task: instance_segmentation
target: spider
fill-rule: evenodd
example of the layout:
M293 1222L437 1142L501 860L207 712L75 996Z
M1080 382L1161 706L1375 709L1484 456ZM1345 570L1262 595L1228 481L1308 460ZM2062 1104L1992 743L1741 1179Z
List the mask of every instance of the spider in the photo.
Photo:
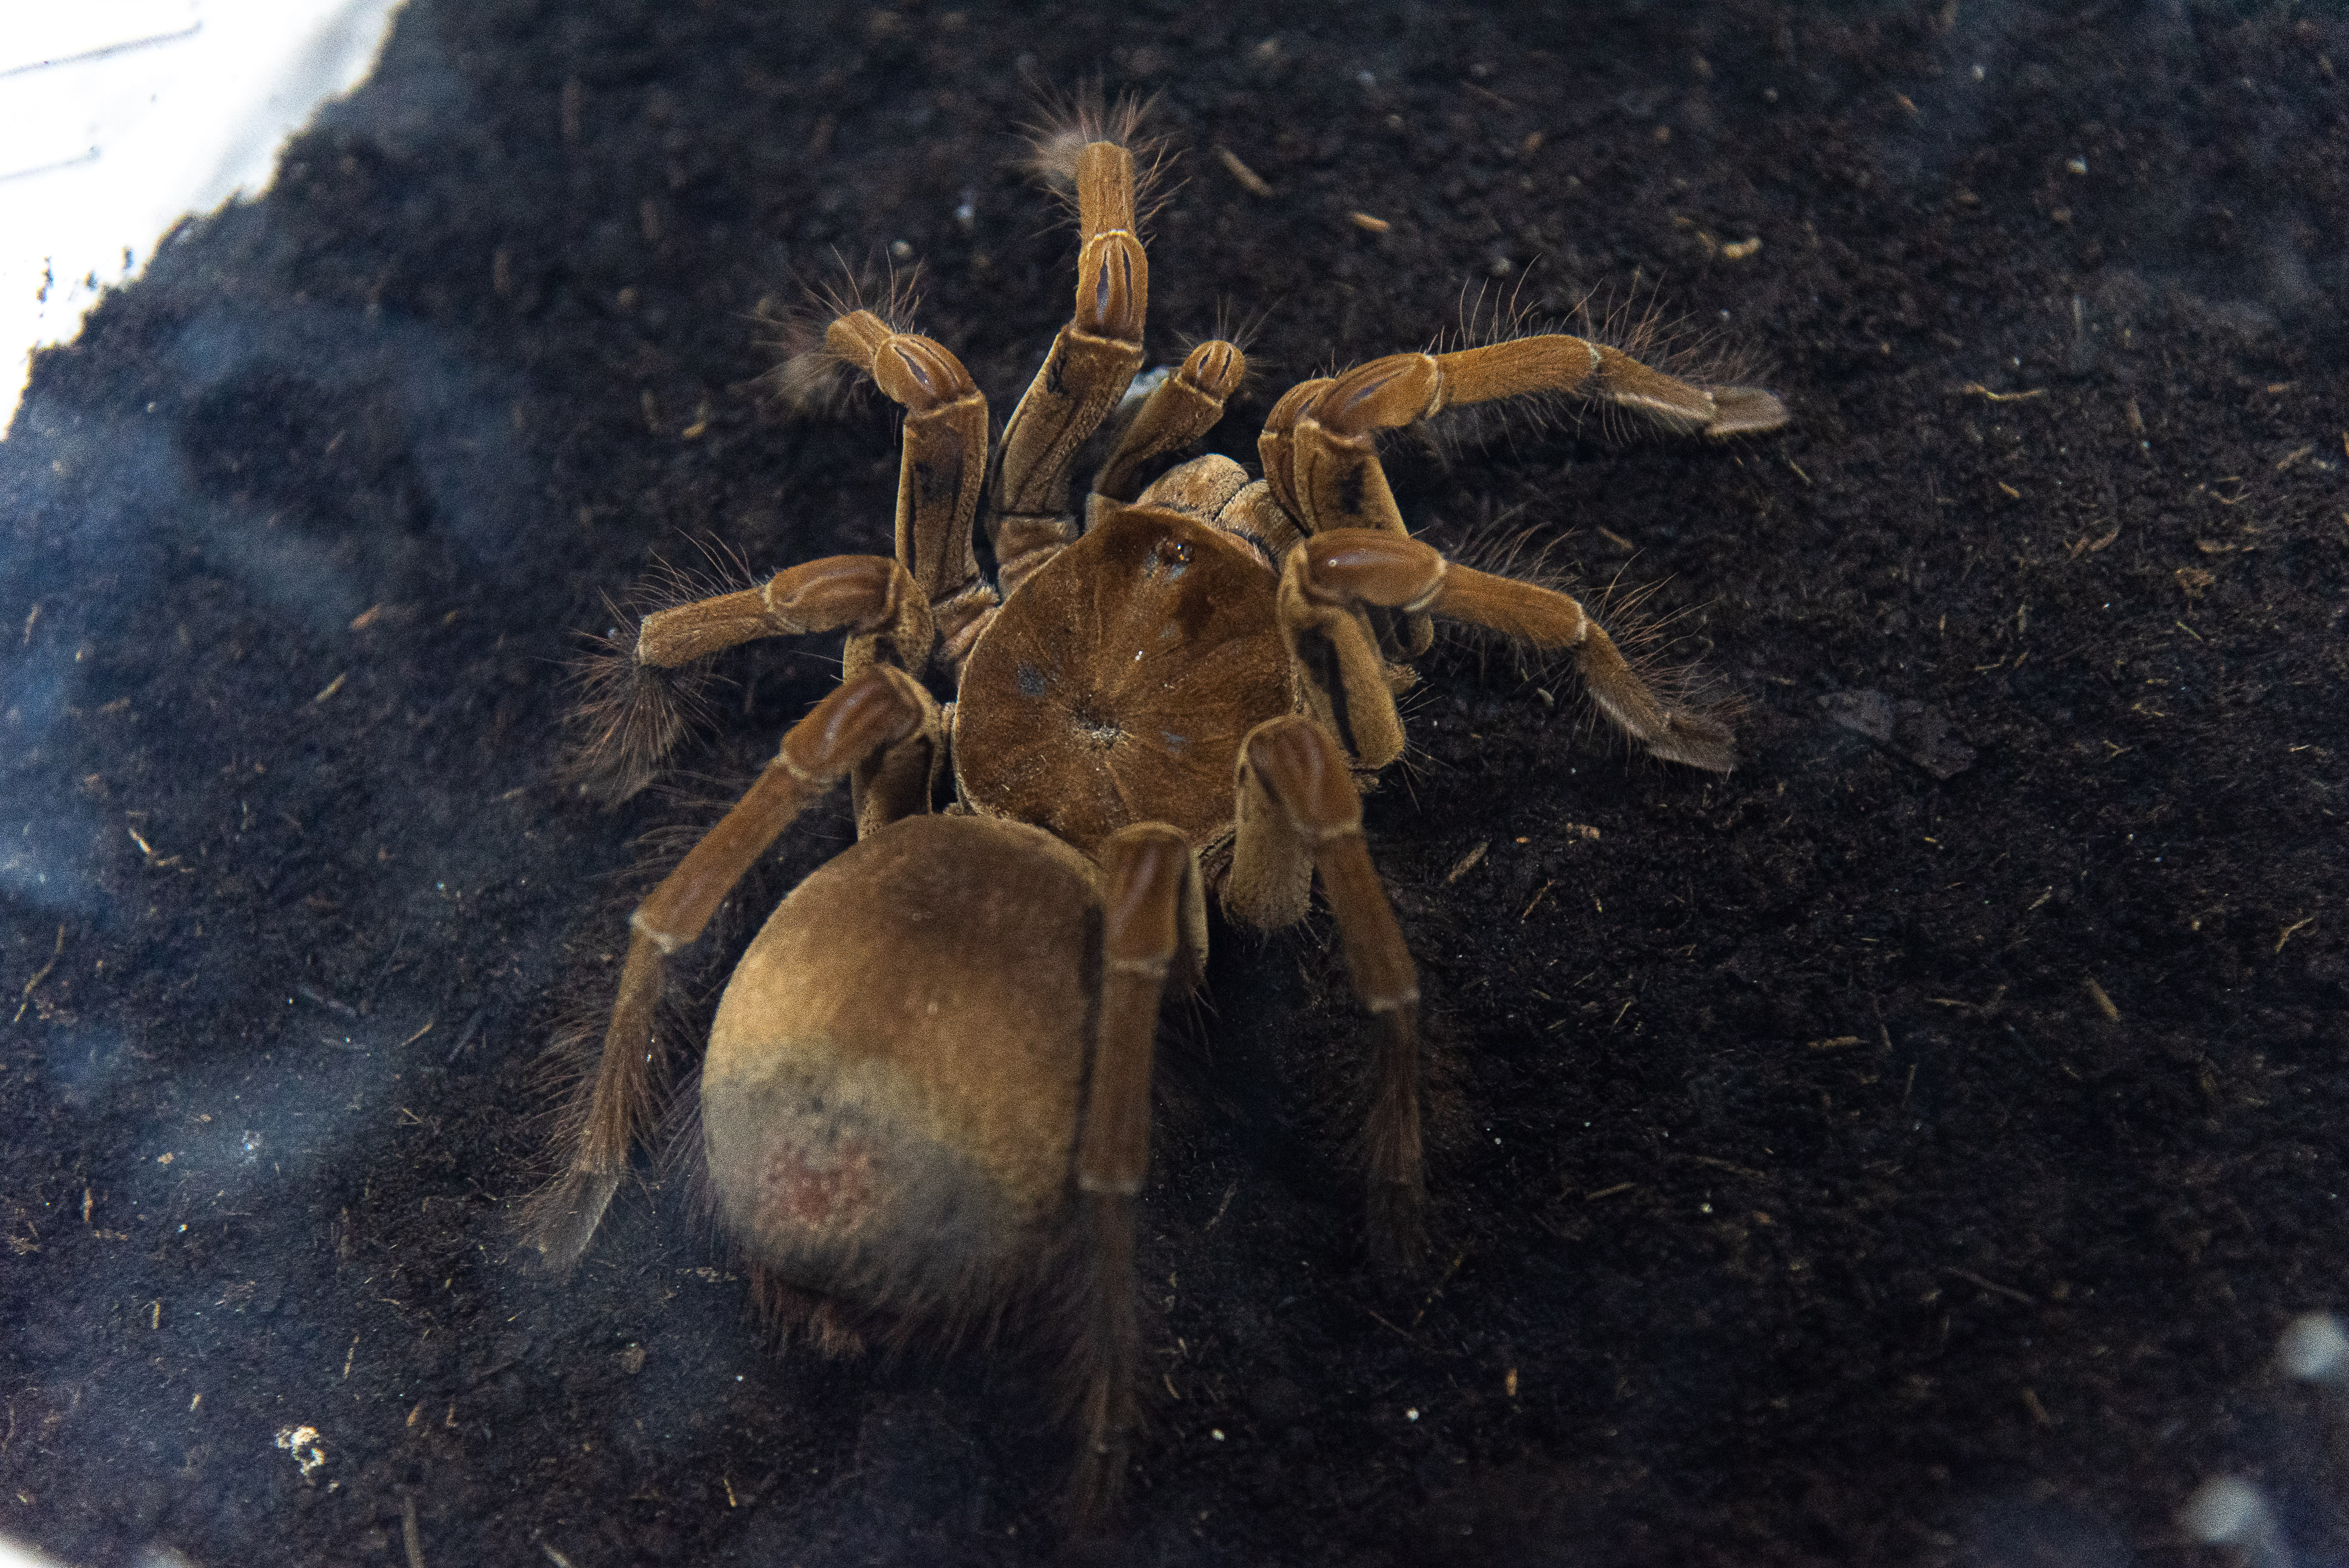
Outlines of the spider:
M1142 1361L1133 1269L1135 1205L1147 1164L1154 1037L1164 995L1202 977L1211 891L1238 924L1270 930L1303 921L1317 875L1374 1039L1365 1177L1370 1244L1385 1265L1408 1273L1425 1249L1416 970L1364 841L1360 794L1404 748L1395 700L1441 616L1572 655L1598 709L1651 755L1715 772L1734 763L1727 728L1651 691L1579 603L1557 591L1454 564L1408 532L1374 450L1376 437L1455 406L1536 393L1572 393L1714 437L1775 428L1786 412L1767 391L1689 384L1577 335L1537 335L1450 353L1396 354L1288 390L1261 433L1262 479L1216 455L1140 478L1205 435L1246 373L1239 347L1204 342L1130 414L1077 517L1068 504L1079 450L1120 407L1143 364L1148 263L1138 231L1132 116L1071 136L1081 254L1073 314L992 447L986 399L951 352L864 307L840 309L823 345L905 409L893 555L841 555L792 566L763 584L651 614L621 659L618 733L657 753L678 731L658 696L663 674L763 636L845 633L842 683L786 732L773 762L638 908L598 1067L579 1093L564 1174L541 1200L535 1238L553 1266L568 1269L585 1252L639 1142L648 1140L664 1049L652 1026L667 965L800 813L845 777L858 840L791 892L750 944L722 993L700 1068L696 1151L709 1203L769 1315L825 1348L1045 1318L1067 1346L1066 1391L1082 1439L1071 1489L1081 1517L1099 1517L1125 1480ZM990 582L974 546L981 529L996 562Z

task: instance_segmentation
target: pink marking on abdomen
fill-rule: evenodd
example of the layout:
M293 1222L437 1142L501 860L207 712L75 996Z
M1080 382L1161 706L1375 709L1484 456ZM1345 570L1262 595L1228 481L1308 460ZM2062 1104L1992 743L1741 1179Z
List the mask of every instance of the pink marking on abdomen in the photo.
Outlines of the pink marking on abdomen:
M871 1151L863 1140L843 1138L828 1155L812 1161L806 1151L786 1141L772 1147L761 1172L756 1195L758 1210L766 1225L802 1231L845 1230L857 1225L872 1207Z

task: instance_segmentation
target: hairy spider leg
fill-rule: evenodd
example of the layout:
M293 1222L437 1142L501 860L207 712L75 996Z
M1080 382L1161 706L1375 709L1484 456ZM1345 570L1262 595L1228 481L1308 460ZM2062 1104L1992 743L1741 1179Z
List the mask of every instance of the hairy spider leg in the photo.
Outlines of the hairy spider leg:
M1128 148L1099 139L1081 148L1075 163L1081 249L1072 319L1059 331L1042 366L1012 413L1002 434L987 524L998 561L998 586L1006 597L1079 532L1068 509L1071 468L1079 449L1121 400L1143 364L1148 287L1148 259L1136 230L1134 160Z
M1133 501L1141 490L1136 480L1143 468L1154 459L1184 449L1204 437L1222 417L1226 401L1246 378L1247 356L1236 345L1218 339L1200 343L1191 350L1181 366L1154 389L1120 436L1112 454L1096 476L1088 503L1088 527L1102 504Z
M816 559L778 573L764 584L679 605L647 615L639 625L636 658L640 664L670 670L758 638L846 630L853 645L862 644L862 664L885 663L917 675L924 669L934 640L934 621L916 581L901 562L876 555L842 555Z
M630 945L599 1063L576 1133L570 1171L543 1200L534 1227L541 1252L555 1267L568 1269L584 1253L627 1168L633 1148L647 1140L654 1118L655 1085L667 1054L653 1026L668 955L695 941L732 887L809 803L860 761L909 743L936 745L937 707L917 682L901 670L879 665L844 681L787 732L774 758L741 799L632 913Z
M1298 662L1307 674L1309 702L1364 766L1381 767L1401 753L1402 727L1360 612L1366 606L1382 605L1455 619L1492 629L1537 648L1572 650L1587 689L1606 717L1651 755L1717 772L1731 772L1735 763L1732 733L1717 721L1664 701L1631 669L1611 639L1578 601L1561 593L1452 563L1422 542L1383 530L1341 529L1313 534L1286 562L1280 597L1280 622Z
M896 331L871 311L859 309L836 317L826 329L826 346L834 357L867 374L877 389L906 410L902 434L902 453L895 518L895 553L917 583L936 621L942 661L957 669L998 596L980 573L974 548L974 528L984 489L988 432L988 403L957 357L932 338Z
M595 733L582 748L577 766L597 790L616 799L631 796L654 778L663 759L688 728L667 675L742 643L769 636L847 631L847 674L880 661L918 675L926 666L934 641L933 620L924 596L903 564L880 556L836 556L809 562L778 573L763 585L679 604L644 617L632 650L599 660L587 677L588 695L581 714L595 721Z
M1276 403L1257 444L1268 488L1308 534L1341 523L1330 521L1331 508L1318 515L1309 507L1309 481L1328 465L1318 461L1327 441L1312 417L1323 395L1336 381L1320 377L1296 385ZM1354 458L1336 489L1334 514L1361 526L1390 527L1398 533L1407 533L1374 450L1372 434L1364 433L1355 442ZM1362 619L1384 659L1402 661L1424 654L1433 643L1432 624L1424 614L1398 613L1384 605L1366 606Z
M845 555L823 558L779 573L764 585L671 608L647 617L639 629L636 659L643 667L675 668L742 643L764 637L846 630L843 677L847 680L879 664L920 676L935 645L934 623L916 580L901 562L880 556ZM902 748L857 761L851 772L852 794L861 834L907 811L926 808L928 787L940 758L933 748Z
M1164 993L1170 979L1187 988L1204 971L1206 938L1204 896L1196 859L1178 829L1154 821L1123 828L1105 841L1101 857L1103 923L1102 995L1075 1172L1085 1250L1072 1373L1086 1432L1071 1491L1081 1517L1093 1520L1113 1509L1124 1480L1143 1361L1133 1279L1134 1205L1147 1168L1153 1047Z
M1268 480L1310 533L1340 528L1373 528L1408 534L1376 452L1376 433L1430 418L1449 407L1546 393L1573 394L1640 414L1671 431L1723 437L1770 430L1785 423L1787 413L1776 397L1755 387L1700 386L1660 372L1609 346L1569 335L1544 334L1451 353L1392 355L1362 364L1334 378L1301 383L1277 403L1259 444ZM1432 624L1423 612L1407 611L1390 637L1380 615L1371 618L1389 657L1423 654L1432 640Z
M1401 1273L1417 1269L1426 1247L1419 1090L1418 990L1415 967L1372 863L1362 831L1359 789L1344 752L1318 722L1291 714L1259 724L1244 741L1237 769L1237 833L1222 901L1233 917L1267 930L1299 923L1307 913L1310 877L1317 872L1341 935L1348 967L1357 995L1377 1022L1372 1103L1365 1127L1368 1226L1371 1249L1382 1265Z

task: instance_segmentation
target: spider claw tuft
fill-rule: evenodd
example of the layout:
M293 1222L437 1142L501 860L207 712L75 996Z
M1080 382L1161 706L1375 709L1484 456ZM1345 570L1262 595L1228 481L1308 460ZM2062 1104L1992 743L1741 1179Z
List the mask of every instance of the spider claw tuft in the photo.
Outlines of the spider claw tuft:
M1074 211L1078 156L1088 144L1106 140L1132 152L1135 170L1134 203L1139 222L1145 222L1173 191L1163 184L1172 160L1167 137L1141 132L1157 100L1128 94L1108 102L1097 79L1069 93L1048 93L1039 99L1036 119L1024 127L1030 148L1020 165Z
M1644 748L1657 758L1724 774L1734 770L1736 761L1733 734L1726 726L1702 715L1681 709L1667 708L1667 725L1661 732L1643 740Z
M1717 438L1766 432L1785 426L1790 415L1780 398L1764 389L1739 386L1725 386L1711 388L1716 414L1704 434Z
M876 316L894 333L911 333L918 304L918 267L854 268L835 251L837 274L822 284L806 288L801 304L781 316L763 315L759 319L776 330L764 346L778 353L778 362L753 384L792 414L821 417L838 411L864 379L856 374L871 367L843 357L828 340L827 330L833 322L861 311Z
M1419 1181L1373 1181L1368 1187L1367 1229L1371 1257L1380 1273L1392 1279L1408 1280L1418 1276L1423 1269L1430 1246L1425 1191Z
M569 720L576 738L564 777L606 804L618 805L651 784L667 756L706 717L699 671L666 669L645 663L636 655L635 628L631 626L595 641L600 645L576 666L581 697Z
M540 1252L548 1271L558 1275L567 1274L583 1257L623 1179L623 1171L595 1172L574 1170L529 1202L525 1222L530 1238Z

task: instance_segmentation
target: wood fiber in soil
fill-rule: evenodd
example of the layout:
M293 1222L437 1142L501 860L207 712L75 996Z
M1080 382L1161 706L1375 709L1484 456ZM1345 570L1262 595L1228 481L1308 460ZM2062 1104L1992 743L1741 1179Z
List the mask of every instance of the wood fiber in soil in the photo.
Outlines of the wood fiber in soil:
M36 375L0 459L0 975L10 1016L0 1034L0 1530L74 1563L397 1563L409 1501L428 1562L715 1563L2193 1563L2174 1510L2219 1470L2264 1479L2301 1552L2349 1551L2349 1475L2325 1458L2322 1410L2268 1368L2283 1322L2346 1298L2343 682L2349 675L2343 23L2269 5L1521 6L909 8L412 1L374 78L293 145L268 196L187 225ZM1527 419L1481 440L1394 444L1405 513L1441 545L1522 532L1599 601L1650 584L1671 645L1743 708L1744 766L1725 780L1625 758L1586 725L1569 678L1457 645L1432 656L1408 718L1419 755L1368 803L1373 849L1422 965L1435 1047L1437 1268L1417 1289L1383 1290L1361 1255L1347 1109L1365 1037L1326 922L1266 943L1218 927L1213 1008L1175 1024L1202 1061L1163 1121L1141 1244L1158 1398L1121 1534L1072 1548L1053 1521L1068 1449L1025 1362L969 1355L836 1363L767 1350L678 1179L632 1191L574 1279L543 1278L518 1240L514 1206L547 1171L547 1042L608 1003L626 909L653 874L637 838L704 825L832 676L828 646L742 655L682 791L603 812L557 783L566 658L660 562L729 573L886 546L895 458L884 410L791 422L760 399L761 322L845 253L918 260L921 316L1006 411L1068 307L1072 245L1014 163L1037 89L1089 77L1157 97L1184 177L1154 223L1153 358L1234 315L1264 367L1212 443L1246 459L1270 398L1302 375L1437 337L1479 296L1559 318L1590 297L1745 355L1794 411L1784 433L1716 447ZM688 980L703 1013L762 905L848 839L837 802L796 831Z

